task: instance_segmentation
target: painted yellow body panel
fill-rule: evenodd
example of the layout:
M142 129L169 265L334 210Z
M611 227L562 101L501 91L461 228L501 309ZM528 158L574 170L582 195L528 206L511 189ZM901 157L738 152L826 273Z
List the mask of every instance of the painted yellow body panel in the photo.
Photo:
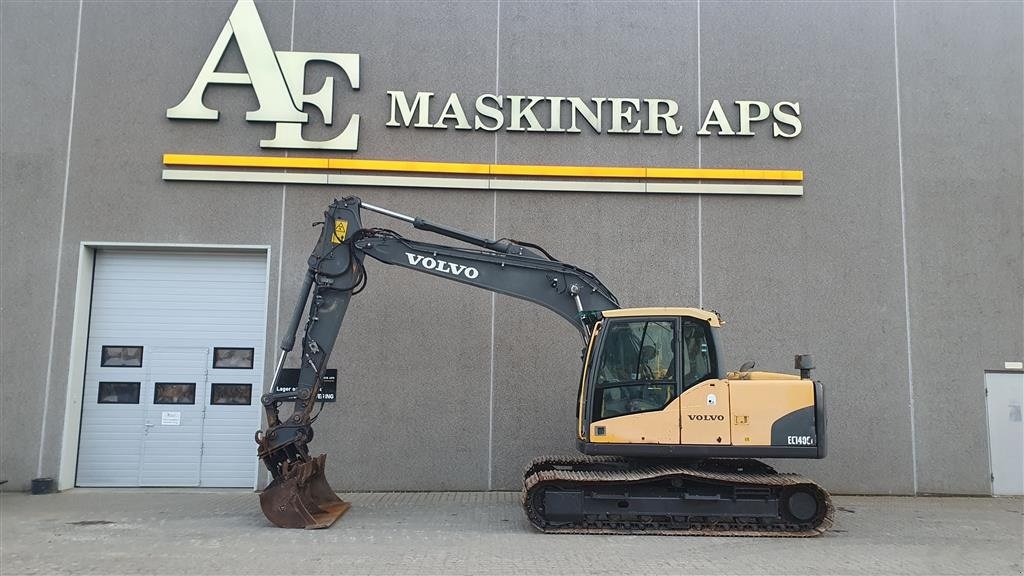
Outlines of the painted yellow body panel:
M764 446L771 445L771 429L774 422L789 413L805 407L814 406L814 382L809 379L735 380L730 381L731 424L733 444L739 446Z
M661 410L619 416L598 421L591 424L590 435L590 441L596 443L629 443L652 444L678 444L680 440L679 431L680 397L679 396ZM598 434L598 428L604 428L604 434Z
M719 317L716 313L697 308L677 307L646 307L644 308L626 308L614 310L606 310L602 312L602 316L606 318L631 317L649 317L654 316L661 317L672 316L670 317L687 316L692 317L709 322L711 326L718 327L721 325Z
M730 382L726 380L706 380L685 391L680 397L680 439L682 444L701 445L731 445Z
M592 353L603 324L599 321L594 325L588 345L585 359L580 388L580 395L578 399L578 410L577 433L579 439L584 439L584 411L586 404L586 396L588 392L587 385L588 375L592 357Z
M727 378L731 380L799 380L800 376L792 374L779 373L755 371L741 372L734 372L727 373Z
M811 379L785 378L770 380L707 380L687 390L661 410L613 417L590 423L589 441L595 443L712 445L771 446L771 426L780 418L799 409L814 405L814 385ZM598 428L603 428L603 434L598 434ZM579 417L581 423L583 415L581 410Z

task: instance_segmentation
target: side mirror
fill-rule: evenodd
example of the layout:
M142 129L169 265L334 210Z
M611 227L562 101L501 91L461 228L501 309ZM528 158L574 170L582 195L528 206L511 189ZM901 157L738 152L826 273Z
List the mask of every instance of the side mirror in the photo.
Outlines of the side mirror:
M756 362L752 360L746 362L742 364L738 370L740 372L749 372L756 366Z

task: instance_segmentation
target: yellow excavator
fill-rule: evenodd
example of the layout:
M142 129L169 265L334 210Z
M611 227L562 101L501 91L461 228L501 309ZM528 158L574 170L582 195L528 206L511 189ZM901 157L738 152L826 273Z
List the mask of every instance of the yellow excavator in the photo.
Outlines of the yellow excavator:
M675 534L759 536L815 536L830 528L834 511L829 494L813 481L794 474L779 473L756 458L824 458L826 454L826 417L822 384L810 378L811 356L795 356L796 374L758 372L750 362L734 371L725 371L720 335L722 321L715 311L678 307L622 308L613 293L590 272L558 260L536 244L509 239L490 239L349 198L334 201L325 213L322 232L313 250L277 365L274 390L304 318L298 386L288 392L271 392L262 396L268 427L256 433L258 455L274 478L260 496L263 512L277 526L295 528L328 528L350 507L333 492L324 475L326 455L309 455L317 394L350 300L366 284L365 257L529 301L555 312L579 330L583 345L577 411L577 446L581 456L536 458L525 470L522 503L533 527L546 533ZM376 212L473 247L426 243L406 238L390 229L362 227L361 210ZM278 410L285 401L293 403L293 412L283 419Z

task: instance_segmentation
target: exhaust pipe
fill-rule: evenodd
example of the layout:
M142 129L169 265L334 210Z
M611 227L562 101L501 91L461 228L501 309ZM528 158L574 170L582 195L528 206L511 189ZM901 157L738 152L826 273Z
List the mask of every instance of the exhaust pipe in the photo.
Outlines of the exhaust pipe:
M800 371L800 377L803 379L809 379L811 370L814 368L813 359L810 354L802 354L800 355L796 355L794 360L795 368Z

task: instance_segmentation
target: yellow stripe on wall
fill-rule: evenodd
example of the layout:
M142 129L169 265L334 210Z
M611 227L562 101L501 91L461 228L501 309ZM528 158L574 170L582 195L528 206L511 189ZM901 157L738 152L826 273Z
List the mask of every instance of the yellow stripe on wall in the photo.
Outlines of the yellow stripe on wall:
M633 168L629 167L603 167L569 166L531 165L499 165L490 165L492 175L581 177L614 178L644 178L647 169L640 167Z
M163 161L165 165L206 166L215 167L254 167L277 168L328 169L330 160L325 158L254 156L205 155L183 154L164 154Z
M489 175L489 165L483 164L455 163L377 160L343 159L329 159L329 168L334 169L360 171L379 171L441 173Z
M798 183L704 182L607 180L558 178L511 178L413 174L396 174L338 173L295 171L204 169L193 167L184 169L164 168L162 175L163 180L186 181L226 182L392 187L525 191L691 194L803 196L803 186Z
M456 163L386 160L260 156L205 155L167 153L163 157L163 164L171 166L235 167L266 168L323 169L347 171L371 171L417 173L440 173L470 175L569 177L651 179L686 179L760 181L803 181L803 171L797 170L730 169L712 168L669 168L492 164Z
M724 169L708 168L704 169L686 168L648 168L645 175L649 178L666 179L710 179L799 181L804 177L802 171L780 170L732 169Z

